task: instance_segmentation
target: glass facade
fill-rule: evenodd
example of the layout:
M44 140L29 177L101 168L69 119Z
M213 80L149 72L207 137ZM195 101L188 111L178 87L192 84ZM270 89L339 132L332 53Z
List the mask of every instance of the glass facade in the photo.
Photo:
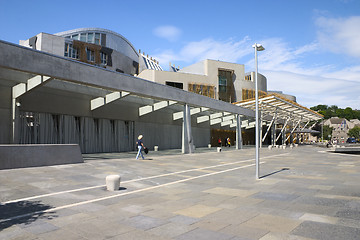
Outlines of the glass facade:
M227 102L231 102L235 100L234 94L233 77L233 71L231 70L223 70L219 69L218 72L218 86L219 100L225 101Z
M76 40L82 41L84 42L93 43L99 45L104 45L106 44L101 42L102 38L102 35L106 35L104 34L93 32L86 32L84 33L78 34L74 34L70 36L66 36L66 38L70 38ZM103 39L105 39L104 37Z

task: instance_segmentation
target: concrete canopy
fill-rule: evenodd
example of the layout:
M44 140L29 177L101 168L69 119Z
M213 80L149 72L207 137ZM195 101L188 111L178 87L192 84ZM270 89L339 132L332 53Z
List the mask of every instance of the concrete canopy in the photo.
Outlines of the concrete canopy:
M249 117L254 117L254 111L225 102L210 98L190 92L138 78L133 76L111 71L98 67L73 60L46 53L9 43L4 41L0 41L0 67L2 75L13 74L8 70L17 70L16 74L22 76L14 78L19 82L24 82L35 75L48 76L59 81L69 82L80 86L92 87L98 89L103 89L103 93L120 92L125 91L140 98L157 100L158 101L172 101L182 105L187 104L193 107L207 107L213 111L222 112L229 112L233 114L238 114ZM107 94L103 94L103 97Z
M10 128L2 126L2 130L7 132L0 142L7 143L18 143L19 130L18 125L19 111L60 114L98 118L102 118L105 112L107 119L118 119L119 113L127 115L126 119L122 116L119 120L155 123L165 122L178 126L182 123L183 133L187 138L182 140L183 147L187 144L184 153L189 153L197 140L192 139L191 124L197 124L197 128L211 128L211 125L219 124L218 127L235 128L239 134L241 120L252 118L256 115L253 110L197 94L125 74L105 69L104 68L32 49L2 41L0 41L0 85L5 86L13 91L6 90L6 99L11 99L11 105L4 107L7 116L2 116L11 120ZM30 99L39 94L44 98ZM201 137L202 145L204 141L209 142ZM168 143L173 146L177 141ZM136 113L137 117L129 117L128 115L134 116ZM49 101L43 99L56 99ZM155 110L157 114L151 115ZM182 116L176 117L180 112ZM168 128L163 128L164 133ZM154 138L152 143L158 140ZM75 103L77 108L72 107ZM49 96L60 96L55 98Z
M286 119L290 117L290 120L295 121L307 122L308 121L318 121L324 117L320 114L297 103L290 100L284 98L276 94L272 94L267 96L261 97L259 99L259 109L264 117L272 116L276 112L278 119ZM236 105L246 108L254 110L255 108L255 100L253 99L236 103Z

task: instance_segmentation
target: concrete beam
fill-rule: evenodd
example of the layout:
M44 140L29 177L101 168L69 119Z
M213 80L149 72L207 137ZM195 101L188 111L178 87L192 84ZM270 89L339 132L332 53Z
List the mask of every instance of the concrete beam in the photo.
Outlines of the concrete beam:
M210 108L201 107L199 108L194 108L190 109L190 115L194 115L204 111L208 111L209 109ZM177 120L183 118L183 112L175 112L177 113L173 113L173 120Z
M109 94L105 95L105 97L99 97L91 100L90 103L90 107L91 111L103 106L112 102L116 100L129 95L131 93L123 91L121 92L117 91Z
M210 120L210 117L208 116L199 116L201 117L197 117L197 123L202 123Z

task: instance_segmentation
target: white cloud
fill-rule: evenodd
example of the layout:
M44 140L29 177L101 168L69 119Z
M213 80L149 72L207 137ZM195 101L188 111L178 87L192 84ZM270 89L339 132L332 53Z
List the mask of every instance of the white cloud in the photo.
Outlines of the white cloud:
M169 41L173 42L177 40L180 36L182 32L180 29L174 26L167 25L165 26L160 26L154 29L153 31L154 35L159 36L157 37L163 38Z
M180 49L178 54L171 50L166 50L154 55L162 63L164 63L176 61L180 61L188 63L192 63L200 61L205 59L209 59L225 61L230 62L237 62L241 58L251 53L252 52L251 45L248 37L244 37L242 40L238 41L231 39L223 41L217 41L211 38L203 39L204 40L190 42Z
M285 93L295 95L299 103L308 107L314 106L319 104L334 105L344 108L350 106L353 108L360 109L360 83L358 82L341 79L331 78L327 78L316 76L303 75L289 72L271 71L265 71L264 73L268 80L268 90L279 90Z
M336 78L340 79L344 79L352 81L356 81L360 83L360 65L356 65L358 66L354 66L346 67L346 68L331 72L325 73L322 75L325 77ZM360 96L360 93L359 94Z
M319 43L325 48L335 53L344 53L351 56L356 57L360 57L360 16L354 16L347 18L332 18L320 17L316 20L316 24L319 28L317 35Z
M267 49L259 54L259 71L267 77L268 81L268 90L275 90L282 91L287 94L296 95L299 104L309 107L320 104L335 105L344 108L349 106L353 108L360 109L360 66L351 66L341 69L336 69L337 65L325 65L307 66L306 58L312 54L316 53L320 43L316 41L299 47L293 47L289 44L280 38L270 38L259 41ZM182 47L179 51L167 50L154 55L157 59L162 63L173 62L182 62L186 64L191 64L206 59L211 59L232 62L245 63L246 72L254 70L254 51L252 47L253 41L248 37L244 37L241 41L237 41L230 39L223 41L218 41L211 38L190 42Z
M279 38L272 38L268 39L265 39L261 41L266 50L264 52L258 53L259 55L258 60L260 71L266 70L291 72L300 74L315 75L319 74L328 68L328 66L307 67L303 67L303 59L307 54L315 52L318 46L318 42L314 42L297 48L290 47L288 43ZM254 58L251 58L246 64L250 69L254 70Z

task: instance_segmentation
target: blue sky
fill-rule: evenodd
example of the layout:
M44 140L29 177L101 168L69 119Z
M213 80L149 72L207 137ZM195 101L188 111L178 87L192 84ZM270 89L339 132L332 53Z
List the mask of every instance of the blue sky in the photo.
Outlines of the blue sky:
M308 107L323 104L360 109L360 0L265 0L245 1L241 0L173 1L114 0L106 1L55 1L40 0L28 1L18 1L0 0L0 39L15 43L23 39L27 39L41 32L52 33L83 27L96 27L105 28L119 33L125 37L138 49L159 60L164 69L168 69L169 61L181 68L207 58L244 64L246 72L254 70L254 55L252 46L255 42L263 44L266 50L259 54L259 71L268 78L268 90L279 90L296 96L298 103Z

